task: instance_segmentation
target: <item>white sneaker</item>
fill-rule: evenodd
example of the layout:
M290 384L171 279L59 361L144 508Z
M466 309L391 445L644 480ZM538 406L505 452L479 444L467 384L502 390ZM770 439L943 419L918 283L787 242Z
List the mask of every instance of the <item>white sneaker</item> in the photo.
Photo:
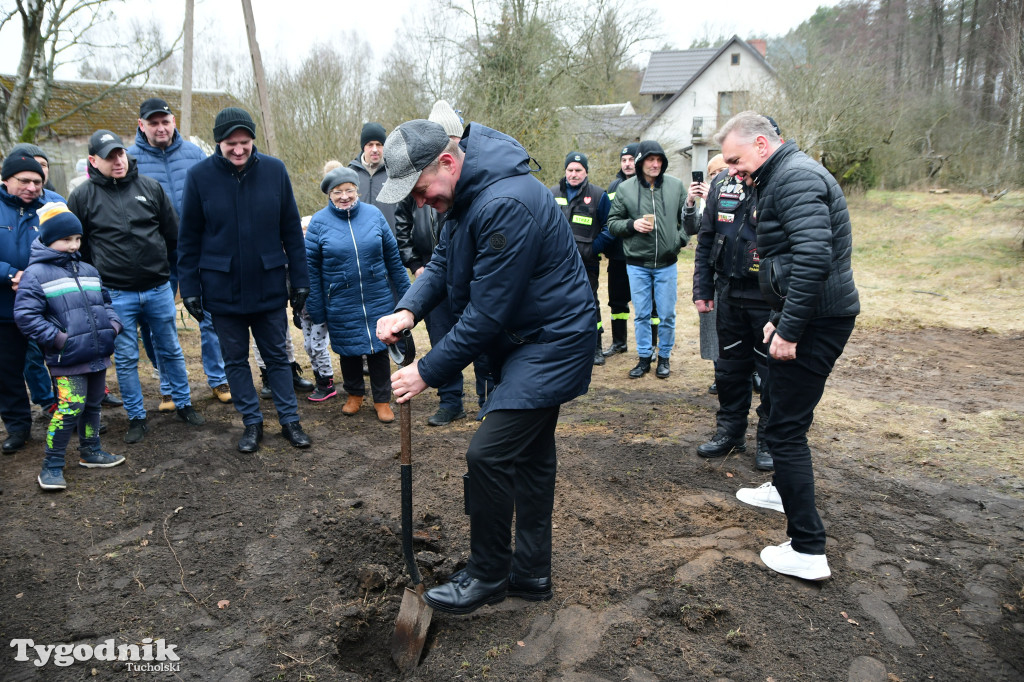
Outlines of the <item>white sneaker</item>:
M736 497L742 502L755 506L770 509L784 513L784 510L781 498L775 486L771 482L767 482L756 488L741 488L736 493Z
M760 558L768 568L779 573L797 577L805 580L818 581L827 579L831 575L826 556L801 553L791 548L791 540L780 545L765 547L760 554Z

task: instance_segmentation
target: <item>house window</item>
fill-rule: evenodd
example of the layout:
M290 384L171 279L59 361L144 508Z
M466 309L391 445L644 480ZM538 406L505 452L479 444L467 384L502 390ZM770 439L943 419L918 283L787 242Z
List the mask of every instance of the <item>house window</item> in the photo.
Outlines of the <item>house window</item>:
M744 91L734 91L730 92L718 92L718 108L717 113L719 125L723 123L736 114L747 109L748 92Z
M731 56L731 62L730 60L731 65L735 66L740 64L740 53L732 53Z

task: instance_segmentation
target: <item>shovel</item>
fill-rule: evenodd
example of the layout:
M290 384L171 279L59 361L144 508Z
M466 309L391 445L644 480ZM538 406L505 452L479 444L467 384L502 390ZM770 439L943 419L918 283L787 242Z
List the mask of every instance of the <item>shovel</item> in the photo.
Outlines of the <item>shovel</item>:
M391 654L395 663L401 671L408 672L416 668L421 657L432 615L432 609L423 601L422 596L425 589L417 566L413 549L411 440L411 401L399 403L401 450L401 503L402 548L412 585L405 588L391 643ZM407 330L403 331L404 353L395 345L389 345L388 350L393 362L403 367L412 363L415 351L411 333Z

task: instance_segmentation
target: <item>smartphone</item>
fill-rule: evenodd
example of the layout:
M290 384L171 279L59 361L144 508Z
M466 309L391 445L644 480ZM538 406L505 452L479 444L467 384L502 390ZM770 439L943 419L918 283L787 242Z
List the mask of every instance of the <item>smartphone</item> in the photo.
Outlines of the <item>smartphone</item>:
M702 183L704 180L704 173L701 171L693 171L691 175L692 175L692 181L698 183Z

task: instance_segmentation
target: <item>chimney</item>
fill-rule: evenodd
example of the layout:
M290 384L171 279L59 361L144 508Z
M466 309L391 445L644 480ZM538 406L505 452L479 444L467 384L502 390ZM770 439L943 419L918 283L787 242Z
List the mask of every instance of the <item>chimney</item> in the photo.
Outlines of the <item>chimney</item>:
M762 58L766 58L766 51L767 45L766 40L762 39L752 39L747 41L749 45L755 49L762 57Z

